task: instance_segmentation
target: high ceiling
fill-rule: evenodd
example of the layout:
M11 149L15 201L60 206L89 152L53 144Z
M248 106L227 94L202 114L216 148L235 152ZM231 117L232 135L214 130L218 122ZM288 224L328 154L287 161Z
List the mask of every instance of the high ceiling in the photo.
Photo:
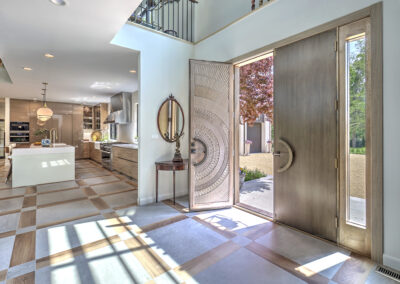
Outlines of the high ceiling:
M0 57L12 80L12 84L0 79L0 97L22 98L29 99L41 99L42 82L49 82L47 96L49 101L56 101L86 103L106 102L112 94L122 91L132 92L137 90L137 75L129 72L131 70L138 70L138 53L109 43L124 24L126 20L139 4L140 0L67 0L67 6L56 6L48 0L0 0ZM53 54L55 58L45 58L46 53ZM25 71L23 67L30 67L33 71Z

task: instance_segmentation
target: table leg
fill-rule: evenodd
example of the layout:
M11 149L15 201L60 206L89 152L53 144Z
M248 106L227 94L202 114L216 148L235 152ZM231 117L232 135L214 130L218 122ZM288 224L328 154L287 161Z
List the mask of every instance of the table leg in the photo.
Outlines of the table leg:
M156 203L158 203L158 168L156 168Z
M175 171L173 171L173 196L174 206L175 204Z

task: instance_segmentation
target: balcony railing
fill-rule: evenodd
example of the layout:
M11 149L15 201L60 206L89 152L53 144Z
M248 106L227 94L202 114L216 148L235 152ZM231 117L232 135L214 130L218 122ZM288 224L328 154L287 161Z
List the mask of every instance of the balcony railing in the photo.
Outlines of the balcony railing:
M149 28L151 28L182 39L193 42L194 38L193 32L194 12L195 6L198 2L195 0L144 0L133 13L129 19L129 21L140 24Z

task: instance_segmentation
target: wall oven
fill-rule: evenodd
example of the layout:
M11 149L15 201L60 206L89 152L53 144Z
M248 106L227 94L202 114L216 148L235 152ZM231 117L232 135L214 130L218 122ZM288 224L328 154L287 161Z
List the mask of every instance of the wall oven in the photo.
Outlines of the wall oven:
M28 143L30 142L29 133L29 122L10 122L10 143Z
M107 169L112 170L111 156L112 144L114 143L101 143L100 146L101 155L102 159L102 166Z

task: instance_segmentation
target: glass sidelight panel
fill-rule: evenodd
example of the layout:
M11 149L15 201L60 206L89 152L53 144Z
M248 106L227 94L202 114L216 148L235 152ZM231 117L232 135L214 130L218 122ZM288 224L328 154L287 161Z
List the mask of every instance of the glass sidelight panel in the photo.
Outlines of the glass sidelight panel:
M346 109L347 123L346 127L348 140L347 151L347 160L348 166L347 171L347 222L364 227L366 226L366 130L366 46L365 33L347 38L345 45L346 55Z

